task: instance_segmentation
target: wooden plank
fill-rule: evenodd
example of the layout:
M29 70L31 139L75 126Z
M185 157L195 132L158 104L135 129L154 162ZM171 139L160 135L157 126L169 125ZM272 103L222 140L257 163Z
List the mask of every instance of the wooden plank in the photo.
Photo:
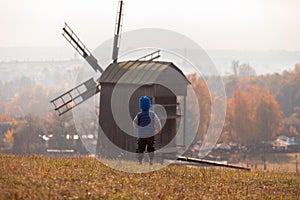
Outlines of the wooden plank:
M182 161L190 162L195 163L204 164L214 166L216 166L230 168L243 170L250 171L250 168L248 168L236 165L226 164L220 162L207 160L195 158L180 156L179 157L178 155L177 160Z

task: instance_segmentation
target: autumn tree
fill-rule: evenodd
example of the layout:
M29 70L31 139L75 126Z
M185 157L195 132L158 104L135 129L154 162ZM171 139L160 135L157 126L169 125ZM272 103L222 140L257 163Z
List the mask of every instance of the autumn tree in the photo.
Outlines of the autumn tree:
M49 115L47 119L47 124L45 125L47 128L47 134L52 136L51 140L49 142L49 146L52 148L62 149L70 147L68 142L66 139L67 135L73 135L77 133L76 129L72 115L73 114L69 112L61 116L59 116L55 113Z
M203 139L207 131L210 120L211 114L211 96L210 94L207 86L203 79L195 74L192 74L187 76L188 80L191 82L192 88L189 89L194 91L196 96L196 99L192 99L192 95L188 96L187 102L188 100L189 104L187 106L187 112L189 112L189 116L195 116L187 120L186 124L190 124L199 122L199 124L197 134L194 142L198 141ZM195 119L196 116L200 117L200 119ZM199 109L194 108L194 106L198 106ZM196 113L198 111L201 113Z
M233 98L229 98L227 101L227 108L225 121L220 139L220 142L223 142L228 143L232 141L238 142L237 141L236 135L237 136L235 124L235 111L234 106L235 108L235 103Z
M44 143L40 137L38 136L41 134L45 131L46 131L44 126L45 122L46 121L42 118L31 114L26 114L28 115L24 116L23 120L19 122L16 128L14 135L14 142L12 152L18 154L22 154L39 153L43 151L44 149Z
M255 84L262 88L269 88L269 90L279 104L283 112L286 117L290 116L294 111L294 107L300 107L300 86L299 88L300 82L300 65L299 63L294 66L294 69L290 70L285 70L284 72L264 75L257 77L251 77L253 78L246 81L242 80L244 83L239 82L239 84L247 85L251 85Z
M10 119L5 113L4 115L0 115L0 124L1 122L0 129L0 150L4 150L2 151L7 152L13 147L13 139L14 129L17 123L17 121L13 119Z
M271 95L269 91L266 91L266 92L262 94L261 98L256 110L256 131L258 135L258 138L263 141L269 141L280 133L282 126L281 127L281 122L283 115L278 103L275 99L274 96Z
M10 150L13 146L13 137L14 131L13 129L9 129L9 131L8 129L4 135L3 142L5 143L5 147L4 150Z
M252 136L254 132L254 125L255 121L254 116L254 112L255 108L253 107L251 102L252 98L250 94L246 92L240 91L236 91L233 96L234 100L234 105L233 110L235 118L234 119L233 124L234 122L235 132L236 133L235 137L238 142L246 144L251 142Z
M234 141L243 144L254 144L260 141L267 141L269 140L281 131L282 112L280 108L278 103L268 89L259 87L254 85L250 85L247 87L243 87L243 90L240 89L235 91L232 97L228 99L227 106L227 112L226 119L223 131L222 139L227 140Z
M11 104L10 112L14 112L16 116L20 116L29 113L42 116L46 113L50 111L51 109L50 99L54 96L51 92L51 90L47 89L42 86L37 86L33 87L25 88L19 91L15 96L12 101L12 106Z

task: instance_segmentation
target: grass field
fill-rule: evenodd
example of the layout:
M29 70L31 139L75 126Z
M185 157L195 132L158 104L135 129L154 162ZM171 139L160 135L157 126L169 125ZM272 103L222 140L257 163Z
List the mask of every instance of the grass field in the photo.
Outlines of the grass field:
M170 166L155 172L140 174L133 174L116 171L105 166L95 159L82 157L76 158L53 158L37 156L16 156L0 154L0 199L300 199L300 176L295 173L291 173L271 171L243 171L220 168L213 168L177 166Z
M300 158L300 154L298 153L269 153L271 154L266 154L267 166L268 169L272 170L281 171L292 172L296 172L296 168L297 168L300 173L300 159L296 159L295 157L297 154L298 158ZM258 166L262 169L263 167L263 162L261 161L259 155L257 159ZM298 162L298 167L296 167L296 162L297 160Z

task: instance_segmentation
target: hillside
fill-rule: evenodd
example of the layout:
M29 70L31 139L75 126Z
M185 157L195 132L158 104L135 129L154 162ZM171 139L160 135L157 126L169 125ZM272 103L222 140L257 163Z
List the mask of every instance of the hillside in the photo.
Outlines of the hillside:
M0 154L0 199L107 199L300 199L300 176L294 173L272 172L253 171L249 172L232 170L220 168L206 168L179 166L173 166L167 167L162 170L143 174L131 174L118 171L106 167L96 160L88 158L53 158L37 156L11 156Z

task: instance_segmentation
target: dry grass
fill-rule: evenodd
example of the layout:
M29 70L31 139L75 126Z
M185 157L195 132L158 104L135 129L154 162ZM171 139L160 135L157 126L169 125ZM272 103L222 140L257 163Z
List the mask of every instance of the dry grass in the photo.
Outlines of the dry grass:
M300 172L300 153L270 153L266 154L266 160L267 170L272 171L291 172L296 172L297 167L298 168L298 172ZM250 156L251 160L252 161L248 164L256 165L257 169L262 170L264 167L263 161L261 160L262 154L258 155ZM243 166L247 166L245 162L241 162L236 164ZM298 166L296 166L296 162L298 162Z
M53 158L37 156L20 156L0 155L0 199L300 199L300 176L294 173L253 171L249 172L225 169L221 168L199 168L180 166L167 167L159 171L142 174L133 174L116 171L104 166L102 163L90 158Z

